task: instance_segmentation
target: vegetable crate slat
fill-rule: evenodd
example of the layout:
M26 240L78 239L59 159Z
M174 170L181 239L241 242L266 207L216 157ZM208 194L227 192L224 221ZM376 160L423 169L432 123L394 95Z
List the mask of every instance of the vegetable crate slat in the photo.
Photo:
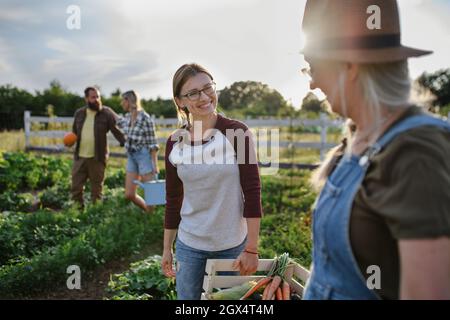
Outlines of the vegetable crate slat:
M222 271L236 271L232 269L233 259L208 259L205 270L206 274L204 278L203 286L204 292L201 297L202 300L208 300L207 295L213 292L214 289L223 289L238 286L248 281L257 281L266 276L264 275L241 276L239 275L218 275L215 273ZM306 283L309 277L310 273L307 269L297 263L291 262L287 268L285 274L285 278L294 291L301 296L303 295L304 286L299 281ZM269 271L275 261L274 259L260 259L257 271Z

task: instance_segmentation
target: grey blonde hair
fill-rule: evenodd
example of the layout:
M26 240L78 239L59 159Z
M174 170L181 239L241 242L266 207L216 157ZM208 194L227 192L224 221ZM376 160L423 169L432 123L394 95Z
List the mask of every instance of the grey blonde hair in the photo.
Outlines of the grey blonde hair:
M133 90L130 90L122 94L122 98L127 100L129 103L131 109L139 111L142 110L141 101L139 94Z
M378 123L383 121L382 116L383 111L393 112L410 106L411 83L407 59L401 61L376 64L360 64L358 77L360 90L362 91L365 103L365 109L361 111L376 120L373 123ZM351 148L348 147L351 143L353 135L356 129L355 124L348 118L345 124L343 133L344 137L343 143L329 151L325 159L318 169L314 170L311 180L312 185L317 191L321 190L326 180L336 163L337 156L341 153L351 153ZM340 102L344 117L348 117L344 83L345 83L345 75L341 70L338 79L337 88L341 100Z

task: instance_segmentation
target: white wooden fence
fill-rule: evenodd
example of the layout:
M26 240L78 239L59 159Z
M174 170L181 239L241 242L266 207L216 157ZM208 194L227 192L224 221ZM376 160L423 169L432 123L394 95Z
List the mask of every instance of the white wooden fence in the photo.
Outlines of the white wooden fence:
M296 141L279 141L279 148L303 148L316 149L320 150L320 156L322 161L327 151L336 144L327 142L327 132L328 128L341 128L343 124L341 120L333 120L328 118L326 114L321 114L319 119L314 120L304 119L248 119L242 120L251 128L275 128L308 127L320 127L320 142ZM66 123L70 125L74 122L72 117L51 117L31 116L31 111L25 111L24 119L25 131L25 142L27 150L36 147L31 145L30 138L35 137L60 138L61 143L42 148L51 151L60 151L64 150L64 146L62 142L62 138L67 131L55 130L32 130L32 123ZM175 118L160 119L153 117L158 131L173 131L179 121ZM109 132L108 139L110 146L117 146L118 143ZM157 143L165 143L166 138L159 138ZM450 123L450 112L447 119Z
M326 114L321 114L319 119L314 120L306 119L248 119L242 120L251 128L278 128L303 127L320 127L320 142L296 141L279 141L279 148L302 148L319 149L322 160L327 150L336 145L327 141L327 132L328 128L340 128L342 125L342 121L329 119ZM70 125L73 123L73 117L54 117L32 116L30 111L25 111L24 117L25 133L25 143L27 150L36 146L31 145L31 137L36 137L57 138L61 139L61 143L45 147L41 149L47 148L50 151L64 150L64 146L62 143L62 138L67 131L61 130L32 130L32 123L66 123ZM158 131L173 131L179 121L175 118L170 118L162 119L153 117ZM108 139L110 146L118 146L118 142L114 138L109 132ZM165 143L166 138L159 138L157 143ZM259 141L259 143L264 143L264 141Z

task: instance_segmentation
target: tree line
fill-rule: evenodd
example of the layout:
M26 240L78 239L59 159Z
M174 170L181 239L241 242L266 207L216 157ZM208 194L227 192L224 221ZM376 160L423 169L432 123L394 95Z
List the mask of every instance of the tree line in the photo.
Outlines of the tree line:
M229 116L238 118L255 117L314 117L321 112L327 112L327 101L321 101L312 93L308 93L299 108L295 108L290 102L286 101L278 91L261 82L251 81L239 81L219 91L219 110ZM46 89L32 93L9 84L0 86L0 130L23 128L23 115L25 110L31 111L32 115L38 115L45 116L53 114L60 116L73 116L74 112L85 104L84 97L66 90L59 81L53 80ZM424 73L414 81L414 87L418 95L430 97L428 109L446 116L450 110L450 69L444 69L431 73ZM172 118L176 117L176 109L172 99L164 99L159 97L155 99L142 99L142 107L149 113L157 117ZM102 96L103 104L109 106L118 113L123 113L120 103L122 91L117 89L108 96Z

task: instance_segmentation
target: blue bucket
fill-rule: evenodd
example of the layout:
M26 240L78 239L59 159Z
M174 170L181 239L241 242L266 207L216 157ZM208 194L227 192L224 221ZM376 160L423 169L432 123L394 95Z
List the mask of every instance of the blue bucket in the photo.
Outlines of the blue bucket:
M156 180L146 181L148 182L142 182L138 180L134 180L133 182L144 190L145 197L145 201L147 205L165 205L166 203L165 192L165 188L166 184L165 180L159 180L156 174Z

